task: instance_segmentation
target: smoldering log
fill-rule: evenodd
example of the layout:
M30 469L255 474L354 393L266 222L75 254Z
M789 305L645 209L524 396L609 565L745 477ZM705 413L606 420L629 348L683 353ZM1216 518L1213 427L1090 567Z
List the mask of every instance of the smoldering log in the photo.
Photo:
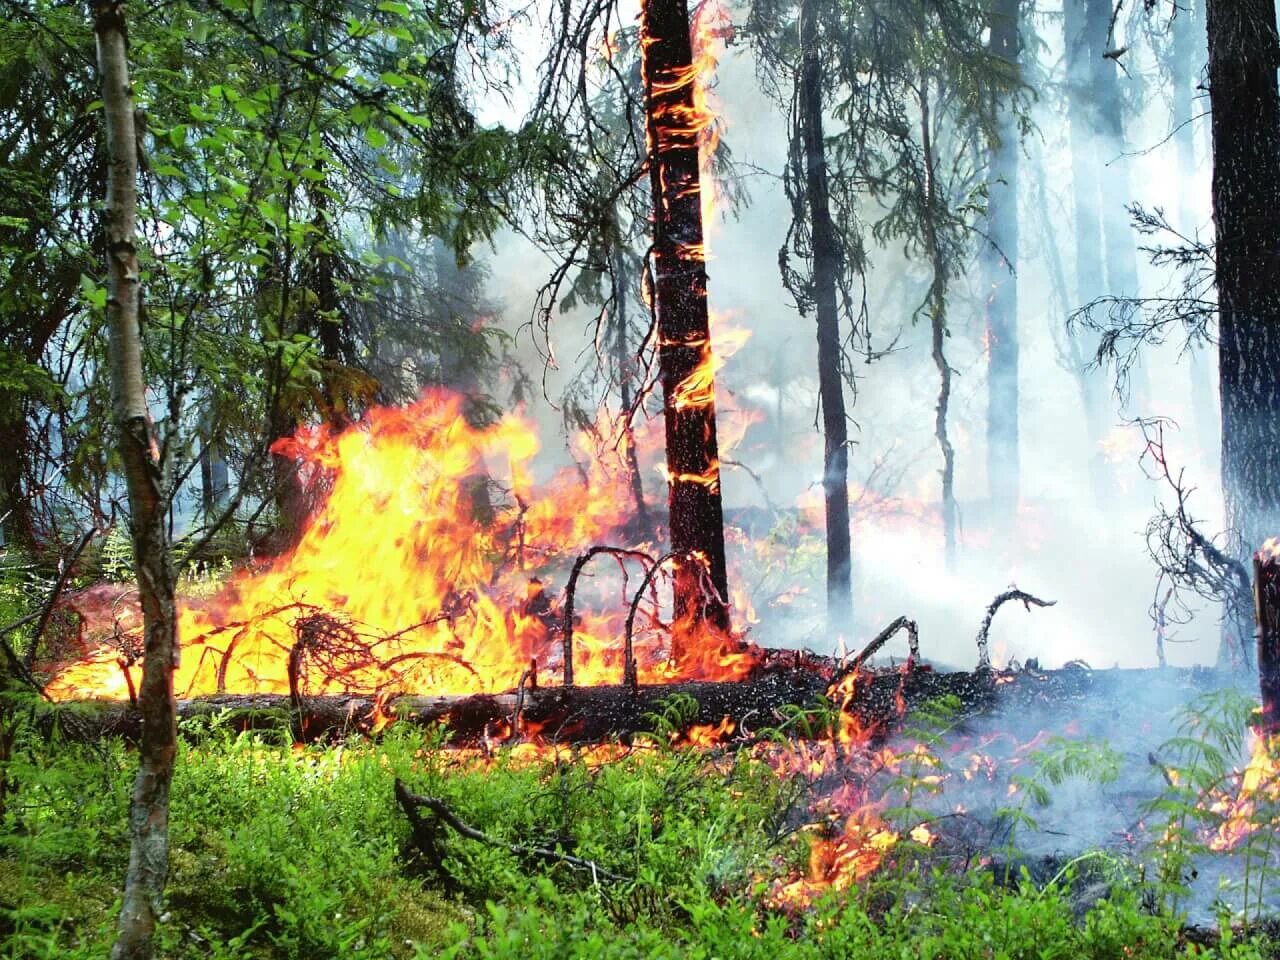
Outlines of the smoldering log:
M818 706L828 689L829 679L809 671L787 671L744 682L689 682L665 685L573 687L543 687L496 694L405 696L380 702L373 696L338 695L301 697L299 718L288 695L265 694L211 696L178 701L179 719L219 717L222 723L234 730L275 729L302 730L310 741L372 731L379 717L393 714L399 723L447 725L449 741L463 746L502 736L514 726L560 743L601 742L654 730L654 718L673 696L689 697L693 706L688 724L717 724L727 717L742 736L782 723L782 708ZM880 736L888 734L916 707L945 696L957 697L962 715L975 716L996 710L1013 711L1049 706L1059 710L1065 723L1088 703L1120 702L1138 689L1148 696L1162 691L1181 702L1223 683L1221 675L1204 668L1128 669L1095 670L1072 665L1056 670L937 672L925 668L864 674L843 711ZM49 732L56 724L67 738L81 740L117 736L136 741L142 728L139 712L124 701L81 701L31 706L37 726Z

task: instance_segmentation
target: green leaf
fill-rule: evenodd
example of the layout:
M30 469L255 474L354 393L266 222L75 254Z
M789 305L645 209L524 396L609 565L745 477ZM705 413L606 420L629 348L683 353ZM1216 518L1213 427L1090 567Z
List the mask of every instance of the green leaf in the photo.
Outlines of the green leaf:
M180 148L186 145L189 127L185 124L179 124L169 129L168 137L170 141L175 148Z
M372 127L365 128L365 138L368 145L374 149L380 149L386 146L388 140L386 135L383 131L376 127Z

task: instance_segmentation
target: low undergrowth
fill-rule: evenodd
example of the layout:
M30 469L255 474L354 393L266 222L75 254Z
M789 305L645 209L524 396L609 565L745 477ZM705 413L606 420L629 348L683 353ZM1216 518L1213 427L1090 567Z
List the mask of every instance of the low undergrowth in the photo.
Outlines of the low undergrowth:
M1089 958L1209 956L1245 960L1273 955L1268 940L1236 936L1225 922L1217 935L1188 941L1177 917L1119 874L1108 879L1108 894L1083 911L1075 894L1081 868L1067 867L1047 886L984 868L955 869L907 843L870 880L801 905L781 906L773 896L781 879L805 874L813 835L802 828L803 791L746 751L614 747L608 750L535 757L525 746L472 754L447 750L431 732L394 728L381 741L305 748L205 725L187 727L173 791L171 869L160 956L176 958L768 958ZM104 957L111 940L127 853L126 810L136 757L119 741L93 747L48 741L23 731L3 770L9 782L0 838L0 957ZM487 845L441 829L416 844L392 790L397 777L418 793L441 798L460 818L497 841ZM628 879L607 883L587 869L513 853L508 844L559 849Z

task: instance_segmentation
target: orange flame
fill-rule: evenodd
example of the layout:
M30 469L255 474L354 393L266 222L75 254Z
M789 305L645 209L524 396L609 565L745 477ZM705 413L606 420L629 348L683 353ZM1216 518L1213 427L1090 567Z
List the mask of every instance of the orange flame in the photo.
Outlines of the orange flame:
M357 690L469 693L511 689L534 656L552 683L559 674L562 618L545 581L591 545L604 542L630 519L626 473L598 452L587 434L578 438L583 470L563 470L542 487L533 481L538 442L531 422L512 414L489 426L472 426L464 416L462 397L438 389L403 408L375 408L362 423L346 429L304 428L276 449L297 460L314 487L326 491L294 550L261 570L239 573L216 597L183 602L178 616L182 659L174 680L179 696L227 692L288 692L302 670L308 694ZM751 669L754 656L726 638L699 634L681 637L683 661L675 671L667 662L669 634L652 632L636 639L640 680L738 679ZM574 635L575 681L587 685L621 680L624 596L593 596L611 613L597 613L579 599ZM105 648L59 672L47 687L51 697L125 697L131 688L115 649ZM509 492L503 504L491 505L478 492L499 486Z

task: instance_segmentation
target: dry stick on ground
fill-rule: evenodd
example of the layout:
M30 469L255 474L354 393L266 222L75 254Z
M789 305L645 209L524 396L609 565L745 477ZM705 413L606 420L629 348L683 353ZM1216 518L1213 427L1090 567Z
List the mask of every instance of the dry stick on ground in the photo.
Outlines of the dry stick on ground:
M518 856L533 857L556 863L563 863L575 869L589 872L597 885L601 878L612 881L627 881L631 878L613 872L592 861L546 848L509 843L490 836L462 821L448 807L442 799L411 793L398 778L394 787L397 800L409 819L412 827L415 841L427 856L438 856L438 846L431 837L430 825L418 813L419 808L426 807L441 821L463 837L494 847L503 848Z
M1039 607L1047 607L1055 605L1057 601L1045 601L1012 586L1010 589L998 595L988 607L976 639L979 655L977 670L982 671L991 669L988 647L988 635L993 618L998 609L1008 600L1017 600L1022 602L1028 611L1033 604Z

